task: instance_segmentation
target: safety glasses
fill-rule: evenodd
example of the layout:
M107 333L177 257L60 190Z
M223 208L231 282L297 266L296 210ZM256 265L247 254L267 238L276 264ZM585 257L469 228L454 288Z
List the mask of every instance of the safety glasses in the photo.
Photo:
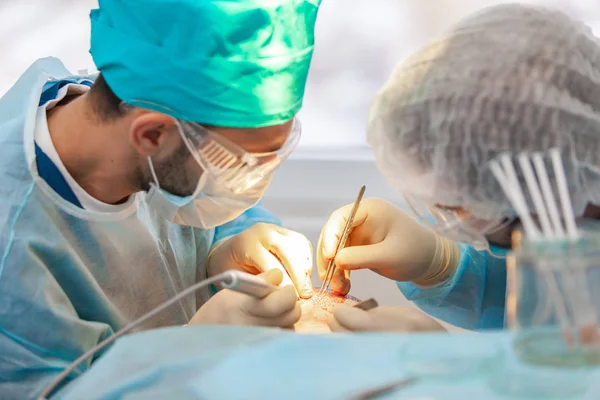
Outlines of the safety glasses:
M301 138L301 124L296 117L292 125L291 131L285 143L276 151L264 153L251 153L247 152L237 145L223 136L211 131L198 123L186 122L176 119L175 120L181 136L192 155L206 174L210 175L211 181L218 185L226 188L235 194L239 194L255 188L261 183L268 184L273 173L289 156L293 151ZM129 104L158 111L171 115L175 114L171 109L156 103L143 100L131 100Z
M509 225L513 220L508 218L493 220L480 219L461 209L455 208L442 207L437 205L431 205L424 201L414 196L408 194L404 194L407 203L419 221L442 236L455 241L469 244L480 249L489 249L489 245L486 236L495 232Z
M276 151L264 153L251 153L247 152L237 145L226 138L196 123L177 121L182 138L190 151L205 173L210 174L215 181L235 193L246 192L258 183L268 180L276 169L286 160L295 148L301 137L301 123L295 118L290 133L285 143Z

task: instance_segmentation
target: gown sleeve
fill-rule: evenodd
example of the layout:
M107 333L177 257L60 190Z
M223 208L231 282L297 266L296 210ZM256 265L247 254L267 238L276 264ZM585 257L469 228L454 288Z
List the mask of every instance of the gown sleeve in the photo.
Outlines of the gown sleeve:
M486 251L477 250L468 245L460 244L461 255L457 271L450 279L438 286L431 288L421 288L409 282L397 282L398 286L407 299L414 302L418 307L432 316L459 327L472 330L499 329L504 328L504 316L506 297L506 263L505 258L495 258ZM494 254L506 254L506 249L492 248Z

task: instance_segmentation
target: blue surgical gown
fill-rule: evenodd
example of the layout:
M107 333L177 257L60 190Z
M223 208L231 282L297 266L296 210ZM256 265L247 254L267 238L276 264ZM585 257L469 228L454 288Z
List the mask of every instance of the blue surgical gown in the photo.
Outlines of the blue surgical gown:
M52 173L52 166L35 145L33 133L38 106L53 98L61 85L69 83L90 84L90 79L71 75L58 59L48 58L35 62L0 101L0 259L0 399L34 399L54 377L85 351L185 288L206 277L206 261L210 250L217 242L240 232L258 222L279 223L278 219L259 206L252 208L235 220L214 229L204 230L172 224L153 212L145 203L145 194L139 193L130 207L113 215L86 211L70 196L68 187L61 186L60 177ZM197 298L192 296L159 315L143 328L185 324L211 293L205 292ZM78 368L67 381L77 377L90 366L91 360Z
M506 297L506 261L502 258L494 258L486 251L477 250L470 246L460 244L461 255L459 265L455 274L444 284L431 288L420 288L409 282L398 282L398 286L408 300L412 301L425 312L444 321L463 328L472 330L489 329L502 329L504 325L504 318ZM492 251L495 255L506 256L507 250L492 246Z

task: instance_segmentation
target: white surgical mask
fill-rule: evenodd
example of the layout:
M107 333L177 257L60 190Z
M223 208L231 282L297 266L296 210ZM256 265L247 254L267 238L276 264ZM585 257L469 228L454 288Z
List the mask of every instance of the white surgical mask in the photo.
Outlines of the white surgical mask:
M146 201L149 207L171 222L182 225L206 229L213 228L233 220L258 203L270 182L270 178L266 178L263 182L259 182L248 190L240 193L235 193L219 184L208 173L203 173L193 195L185 197L174 195L160 188L152 161L148 158L150 167L155 183L151 187L146 197Z

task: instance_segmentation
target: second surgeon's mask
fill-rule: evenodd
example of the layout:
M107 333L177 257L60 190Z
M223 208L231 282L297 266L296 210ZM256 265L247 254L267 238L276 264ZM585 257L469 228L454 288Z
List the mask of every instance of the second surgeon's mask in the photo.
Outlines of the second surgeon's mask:
M181 136L188 149L203 170L194 193L185 197L174 195L161 188L151 159L148 160L154 181L146 198L149 207L173 223L207 229L221 225L234 219L258 203L266 190L276 169L292 152L300 138L301 128L299 121L294 120L291 133L283 146L277 151L266 153L248 153L227 139L195 123L176 121Z
M477 218L459 209L455 209L428 204L427 202L415 196L404 194L404 198L418 220L441 236L454 241L464 243L472 246L478 250L487 250L493 257L503 257L491 249L486 236L503 228L513 222L514 218L506 218L495 220L486 220Z

